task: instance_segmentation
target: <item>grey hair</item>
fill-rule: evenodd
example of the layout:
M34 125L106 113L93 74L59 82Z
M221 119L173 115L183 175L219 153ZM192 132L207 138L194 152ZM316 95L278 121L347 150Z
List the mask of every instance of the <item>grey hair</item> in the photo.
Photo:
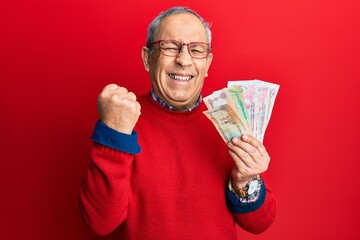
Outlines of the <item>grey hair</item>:
M153 49L152 43L155 41L155 34L162 20L168 16L175 14L185 13L189 13L194 15L195 16L200 20L204 27L205 28L208 42L211 47L212 34L210 28L210 24L205 21L200 15L193 10L187 7L174 7L162 12L155 18L153 20L149 25L148 28L148 33L147 38L146 45L150 52L151 54Z

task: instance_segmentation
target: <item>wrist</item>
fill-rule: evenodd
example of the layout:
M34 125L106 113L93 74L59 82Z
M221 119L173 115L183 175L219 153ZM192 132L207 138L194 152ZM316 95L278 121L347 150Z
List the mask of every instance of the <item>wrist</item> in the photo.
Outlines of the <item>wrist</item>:
M131 135L131 134L133 130L133 128L129 128L129 127L117 124L113 124L113 122L112 121L108 121L105 119L101 119L102 124L103 123L110 128L115 130L119 132L124 134Z
M252 177L245 181L236 182L231 178L230 177L229 185L229 189L234 192L240 197L242 198L246 198L250 195L252 195L255 191L260 188L262 184L262 180L259 174L254 177Z
M242 181L238 181L233 178L231 178L231 183L233 188L241 189L241 188L245 187L248 182L254 178L247 178L247 179Z
M246 178L241 178L241 179L236 177L236 175L232 174L231 175L231 179L232 185L236 188L241 188L245 187L248 182L254 180L252 179L256 179L260 177L260 175L250 176Z
M246 197L247 198L242 198L239 196L237 194L231 187L226 187L226 199L227 205L231 212L235 214L239 214L240 213L242 214L251 212L256 210L261 207L264 203L266 196L266 190L265 183L262 181L258 188L253 194ZM229 179L229 184L231 180L232 179Z

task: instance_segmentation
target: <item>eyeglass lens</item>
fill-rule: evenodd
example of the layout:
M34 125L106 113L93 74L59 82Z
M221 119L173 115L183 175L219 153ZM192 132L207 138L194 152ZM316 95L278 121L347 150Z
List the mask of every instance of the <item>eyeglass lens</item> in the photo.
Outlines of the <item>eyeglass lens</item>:
M195 43L183 44L187 45L189 54L193 57L196 58L206 58L209 52L209 45L205 43L201 43L193 42ZM175 41L163 41L160 43L160 47L163 53L168 56L177 56L180 52L183 47L182 43Z

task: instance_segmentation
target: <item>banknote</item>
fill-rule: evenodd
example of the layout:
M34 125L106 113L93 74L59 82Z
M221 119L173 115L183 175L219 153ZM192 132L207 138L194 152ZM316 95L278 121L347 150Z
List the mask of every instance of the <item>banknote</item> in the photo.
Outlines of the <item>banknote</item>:
M255 91L254 95L255 111L255 119L254 130L253 130L255 138L260 139L258 140L263 141L264 133L265 130L264 127L266 117L267 109L268 97L269 99L268 89L267 85L263 82L255 82Z
M224 104L215 108L204 111L204 113L212 122L226 143L230 141L231 141L232 138L241 136L242 134L246 132L243 124L239 117L235 112L232 107L231 108L228 104Z
M204 98L203 100L208 108L209 109L213 109L218 107L222 105L227 105L232 108L232 109L239 118L241 122L245 129L245 132L252 133L252 130L250 124L249 118L246 110L244 106L243 101L241 101L242 97L241 89L237 86L238 87L230 88L224 88L220 90L216 91L215 91L210 95Z
M264 138L266 129L269 123L277 94L280 86L277 84L267 82L260 80L238 80L234 81L229 81L226 88L214 92L210 95L204 98L204 101L209 110L203 113L211 120L222 137L226 142L231 140L232 137L237 137L244 133L247 133L253 136L262 142Z
M250 124L250 126L252 130L253 133L255 129L255 103L254 99L255 91L255 84L254 80L242 80L240 81L229 81L227 85L229 86L227 87L233 87L238 86L242 89L243 101L248 113Z
M252 135L253 133L252 127L251 124L251 120L249 116L249 114L244 101L243 92L242 88L239 86L234 86L226 89L227 93L231 100L234 104L233 104L236 108L240 118L243 123L245 127L246 132Z
M203 100L208 109L212 109L224 104L227 104L228 102L228 96L224 90L226 90L226 88L224 88L224 89L213 92L213 94L203 98Z
M266 82L263 83L267 84L268 90L268 96L266 105L267 105L266 113L266 117L265 122L264 129L266 129L269 122L275 102L276 97L280 86L277 84ZM258 80L254 80L257 82L262 82L264 81Z

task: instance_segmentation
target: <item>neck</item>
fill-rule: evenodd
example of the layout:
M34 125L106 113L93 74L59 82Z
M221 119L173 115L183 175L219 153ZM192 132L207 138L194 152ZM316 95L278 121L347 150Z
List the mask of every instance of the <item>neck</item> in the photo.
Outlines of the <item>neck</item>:
M197 108L201 102L202 100L202 98L201 93L198 99L195 103L188 107L180 108L175 107L169 104L169 103L162 99L158 96L156 94L153 90L152 88L151 90L151 95L154 100L161 105L166 108L173 111L178 111L189 112Z

